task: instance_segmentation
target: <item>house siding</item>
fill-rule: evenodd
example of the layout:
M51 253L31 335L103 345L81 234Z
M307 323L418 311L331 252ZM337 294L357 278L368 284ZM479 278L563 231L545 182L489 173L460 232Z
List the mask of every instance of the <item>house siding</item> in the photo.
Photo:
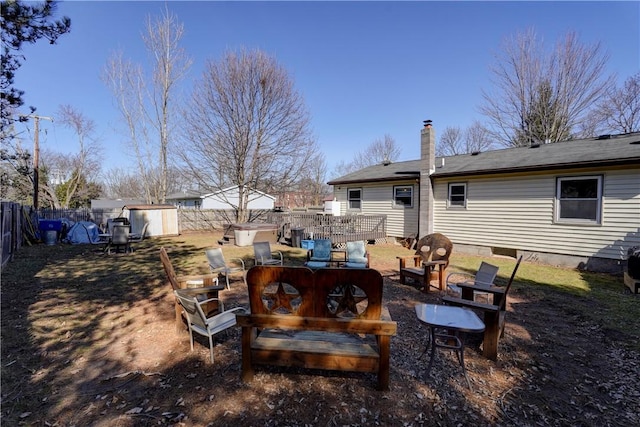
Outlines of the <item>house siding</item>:
M434 179L435 197L434 231L448 235L454 243L494 248L503 248L527 251L619 260L625 259L627 248L640 244L640 167L614 170L596 169L585 169L568 173L564 171L526 175L520 174L494 176ZM557 176L603 175L602 225L585 225L554 223L554 205ZM467 182L467 205L465 209L447 208L448 183Z
M239 206L239 195L237 190L233 190L226 193L225 197L218 195L208 195L202 199L202 204L201 209L229 209L233 206ZM275 198L267 196L251 194L248 203L248 209L258 210L265 209L274 209L274 202Z
M419 207L419 187L414 181L408 180L390 183L370 184L366 184L360 185L356 184L342 185L338 188L334 188L334 194L337 200L340 201L340 215L346 215L360 214L367 215L387 215L387 236L403 238L417 233L418 229ZM413 188L413 208L397 208L393 207L393 187L399 185L411 185ZM347 210L348 203L347 198L347 188L362 188L362 201L360 210Z

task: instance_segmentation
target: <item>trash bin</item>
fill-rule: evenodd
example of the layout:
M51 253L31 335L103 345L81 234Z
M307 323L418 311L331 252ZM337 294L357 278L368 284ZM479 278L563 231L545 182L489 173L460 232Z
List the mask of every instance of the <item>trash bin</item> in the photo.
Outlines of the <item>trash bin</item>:
M45 245L55 245L57 240L58 234L59 233L55 230L46 230L42 232L42 240Z
M300 248L301 247L301 243L303 238L304 228L291 228L291 246L294 247Z
M62 221L58 220L39 220L39 228L41 232L43 244L44 243L47 245L54 245L58 239L58 234L62 229Z

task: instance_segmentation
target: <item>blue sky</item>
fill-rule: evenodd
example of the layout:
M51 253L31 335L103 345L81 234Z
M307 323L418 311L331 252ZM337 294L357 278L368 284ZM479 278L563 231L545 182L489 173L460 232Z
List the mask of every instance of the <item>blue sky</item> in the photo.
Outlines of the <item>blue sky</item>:
M133 166L115 155L124 149L119 113L113 106L113 98L99 77L110 55L118 49L135 62L145 64L146 54L141 37L147 17L158 17L166 5L185 26L183 46L194 61L189 80L199 78L206 60L218 60L227 49L259 48L275 57L289 72L310 113L312 130L331 170L341 160L350 161L356 153L388 133L403 148L399 161L419 158L420 130L424 119L432 119L437 134L449 126L467 127L475 120L484 120L478 111L482 90L491 91L489 68L505 37L533 27L549 47L569 30L576 31L582 43L601 42L610 55L608 72L617 74L620 82L640 70L640 2L485 2L481 1L459 2L412 1L404 2L321 2L293 1L286 2L150 1L68 1L60 3L57 15L71 17L72 30L52 46L43 41L23 48L26 58L15 79L15 86L25 91L25 106L34 105L39 115L53 117L61 104L68 104L96 122L105 168ZM41 121L41 149L69 153L77 150L76 138L58 122Z

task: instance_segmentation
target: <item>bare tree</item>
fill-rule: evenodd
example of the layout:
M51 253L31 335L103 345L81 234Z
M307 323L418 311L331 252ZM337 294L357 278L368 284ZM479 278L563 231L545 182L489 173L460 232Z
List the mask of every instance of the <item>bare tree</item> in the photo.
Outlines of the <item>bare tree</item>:
M123 58L122 53L116 53L111 56L104 70L103 79L112 91L128 129L128 143L133 150L144 188L144 196L148 203L155 201L164 203L167 195L169 158L170 145L173 139L174 124L171 119L177 117L178 89L177 84L184 78L193 63L180 46L184 30L182 24L177 21L177 17L166 10L158 20L153 22L148 18L146 25L146 34L143 39L153 65L151 78L144 75L143 67ZM149 88L146 82L152 82Z
M466 149L466 153L480 152L487 151L493 148L493 142L491 138L490 133L479 121L474 121L471 126L468 127L465 132Z
M450 156L476 152L480 152L490 150L493 146L489 132L479 121L474 121L471 126L462 131L460 127L449 127L445 128L441 137L436 146L436 156Z
M354 163L357 169L361 169L365 167L381 163L385 161L394 161L401 155L401 148L397 145L395 140L388 134L385 134L383 139L376 139L363 151L357 153L354 159Z
M462 137L463 133L460 127L456 126L448 126L443 131L436 145L436 156L451 156L461 154L464 152L463 145L463 139Z
M103 173L103 179L105 194L106 197L114 198L133 199L144 199L145 190L138 174L130 172L124 169L116 167L108 170Z
M622 87L615 87L606 95L598 105L597 111L600 117L599 123L604 132L615 133L627 133L640 131L640 72L626 79Z
M101 150L98 141L94 138L95 122L84 115L69 105L60 105L57 115L58 122L73 130L77 138L78 148L77 153L64 155L54 155L45 160L49 179L47 181L44 189L48 192L48 197L55 207L69 208L73 200L83 196L89 189L89 183L93 181L100 171L99 157Z
M327 166L326 160L324 154L318 151L310 160L308 168L303 173L303 175L298 184L300 193L306 195L304 205L322 206L325 196L330 194L330 187L326 184Z
M580 44L575 33L569 32L548 54L532 29L506 41L492 69L494 90L483 92L484 103L480 110L489 120L493 137L506 146L516 146L527 145L535 141L555 142L572 137L589 119L589 112L607 91L613 80L604 76L608 56L598 43L591 45Z
M239 200L226 200L230 207L236 210L236 221L245 222L249 219L247 207L252 188L258 190L276 185L282 188L291 188L302 172L306 170L317 147L309 131L309 116L302 98L296 91L289 75L273 58L258 50L252 51L242 50L237 53L228 51L220 61L208 61L202 77L195 87L190 106L185 114L185 141L182 145L181 158L184 165L183 170L202 188L219 191L229 186L239 186Z
M351 162L342 161L338 163L334 169L334 176L340 176L348 174L372 165L395 161L401 155L401 149L397 144L394 138L386 133L383 138L375 140L362 151L357 153Z

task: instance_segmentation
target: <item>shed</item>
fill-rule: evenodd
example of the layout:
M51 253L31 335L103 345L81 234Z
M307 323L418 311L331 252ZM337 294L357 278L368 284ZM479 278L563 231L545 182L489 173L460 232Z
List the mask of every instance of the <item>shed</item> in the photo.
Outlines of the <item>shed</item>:
M134 233L140 233L145 223L149 222L146 234L147 237L154 236L170 236L179 234L177 207L172 205L157 205L153 204L149 205L145 204L139 205L128 205L124 207L123 214L128 217L131 224L131 231Z

